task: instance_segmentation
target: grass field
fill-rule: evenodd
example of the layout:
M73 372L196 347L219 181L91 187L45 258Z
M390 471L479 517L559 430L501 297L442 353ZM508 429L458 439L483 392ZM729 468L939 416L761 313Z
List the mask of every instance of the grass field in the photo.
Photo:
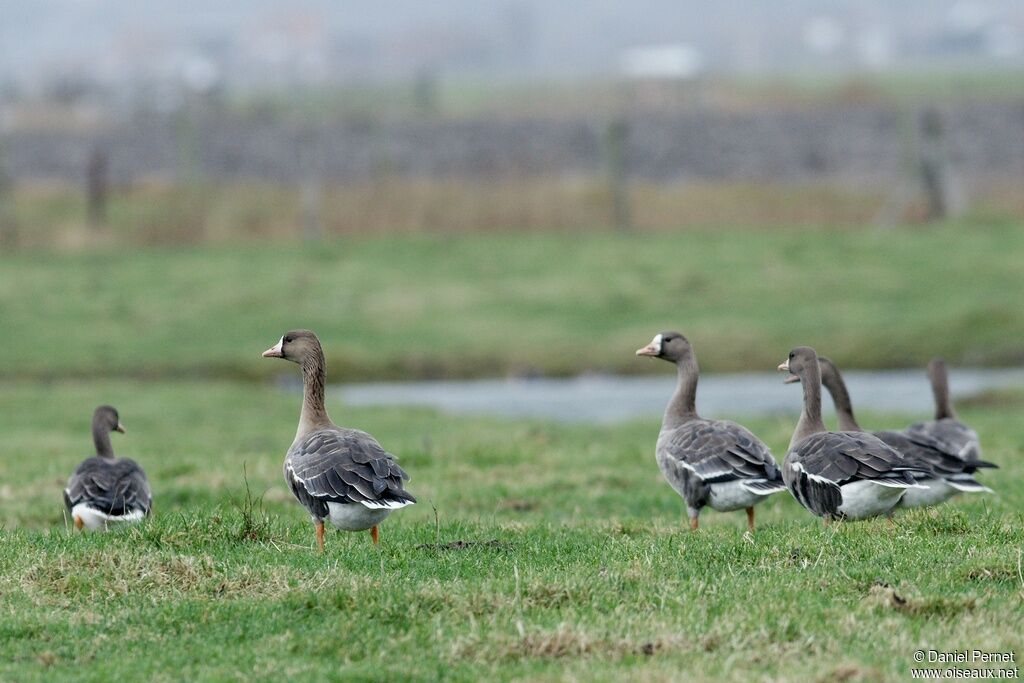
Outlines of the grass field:
M630 83L621 81L565 79L546 82L519 82L497 79L440 79L437 85L436 110L427 114L441 117L517 116L614 116L620 114L624 103L651 108L692 107L695 99L731 108L777 106L799 107L885 101L902 107L926 103L961 102L968 99L998 100L1020 97L1022 90L1020 68L983 68L866 72L844 77L813 69L803 72L743 77L710 76L692 83ZM321 85L307 93L242 92L230 102L236 110L323 118L325 109L349 117L377 118L425 115L422 106L418 106L411 86L404 84L387 86L347 86L327 93ZM638 101L638 91L651 97Z
M209 179L192 186L179 186L165 179L112 190L105 224L100 228L87 224L86 197L79 186L27 182L9 195L10 226L0 223L0 248L10 245L26 249L55 248L67 250L114 245L155 246L174 244L218 244L255 239L286 239L305 234L307 219L299 185ZM384 175L359 182L325 184L321 192L320 230L328 237L432 234L449 236L502 233L530 235L540 232L593 232L595 228L611 229L614 221L608 180L602 174L570 175L549 173L527 177L507 175L475 178ZM758 224L803 226L829 224L850 228L868 224L886 212L912 221L923 216L923 200L911 198L905 206L887 206L888 193L824 182L682 181L661 183L634 177L629 183L632 225L640 232L676 231L681 226L729 226ZM987 183L972 195L972 216L1024 217L1016 182L1005 184ZM4 198L0 196L0 217L4 217Z
M1024 289L1024 231L1015 223L884 230L726 229L626 236L597 232L586 234L419 236L339 239L313 245L284 242L207 247L130 249L115 245L79 253L21 252L0 256L0 302L5 330L0 378L62 378L70 376L173 376L266 377L283 369L257 356L290 327L309 326L325 339L330 379L492 376L523 370L566 375L588 370L652 371L652 365L637 362L632 351L658 331L676 327L691 336L705 370L774 369L783 353L799 342L824 349L845 367L921 367L932 355L943 354L954 364L1017 364L1024 361L1024 316L1019 315Z
M883 520L823 527L782 493L759 508L759 531L747 536L742 513L706 513L700 533L685 532L682 501L661 480L652 456L656 421L601 428L444 417L428 411L359 410L328 404L337 422L368 429L401 458L421 503L387 520L377 549L366 534L330 534L325 556L316 555L310 521L286 491L279 470L297 418L299 396L257 385L210 382L87 381L52 383L7 381L0 385L0 651L0 680L477 680L701 680L866 681L907 680L916 649L1024 651L1024 529L1024 428L1017 405L966 407L963 417L980 431L986 457L1003 465L985 476L998 495L962 498L937 509L903 514L891 528ZM72 534L63 519L59 494L67 474L91 448L87 427L93 405L106 401L117 405L129 433L115 436L115 449L144 463L154 487L156 515L136 528L105 534ZM794 420L781 417L746 421L781 457ZM915 416L866 415L867 426L899 426ZM244 472L255 503L247 504Z

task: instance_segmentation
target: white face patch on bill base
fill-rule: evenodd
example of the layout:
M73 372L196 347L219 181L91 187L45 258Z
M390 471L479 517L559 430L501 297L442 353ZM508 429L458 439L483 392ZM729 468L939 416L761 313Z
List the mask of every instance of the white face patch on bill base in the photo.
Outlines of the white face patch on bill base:
M662 334L657 334L648 345L636 351L636 356L642 356L657 357L661 355L662 347Z
M282 350L283 346L283 335L278 343L274 346L267 350L262 353L262 357L283 358L283 352Z

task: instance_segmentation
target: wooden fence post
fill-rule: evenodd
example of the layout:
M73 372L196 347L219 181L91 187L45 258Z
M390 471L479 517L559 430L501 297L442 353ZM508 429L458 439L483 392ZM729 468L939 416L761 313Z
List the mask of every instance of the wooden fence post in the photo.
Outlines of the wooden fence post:
M929 107L921 114L920 121L921 139L919 165L919 173L926 200L926 219L932 221L958 217L963 214L966 208L962 188L951 163L946 132L946 127L941 114L937 108Z
M616 230L622 232L630 232L632 228L628 182L627 155L629 132L628 124L624 119L616 118L609 123L605 132L605 153L611 204L611 217L612 223Z
M13 202L12 182L7 170L3 140L0 137L0 249L17 247L18 240L18 232L15 220Z
M92 230L97 231L106 225L107 215L108 187L108 156L101 145L97 145L92 149L87 163L86 174L87 216L87 223Z

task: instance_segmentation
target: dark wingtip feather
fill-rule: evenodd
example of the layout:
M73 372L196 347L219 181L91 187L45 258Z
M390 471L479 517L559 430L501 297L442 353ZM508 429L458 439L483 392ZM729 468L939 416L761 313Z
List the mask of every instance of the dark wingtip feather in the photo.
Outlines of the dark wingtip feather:
M987 461L977 460L968 460L967 463L970 466L974 468L988 468L997 469L1000 467L998 464Z

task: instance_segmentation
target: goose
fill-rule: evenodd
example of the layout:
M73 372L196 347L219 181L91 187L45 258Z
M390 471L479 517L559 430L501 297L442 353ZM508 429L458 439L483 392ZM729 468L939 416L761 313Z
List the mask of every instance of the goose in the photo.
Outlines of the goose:
M908 461L897 451L874 435L858 431L828 432L821 418L821 372L817 354L811 347L796 347L778 368L798 378L803 388L803 408L788 449L782 469L783 477L790 491L801 505L827 522L834 519L865 519L887 513L896 506L909 488L923 488L914 477L926 477L928 472Z
M110 431L126 432L119 419L118 411L110 405L101 405L95 409L92 419L92 433L96 455L81 462L69 479L63 494L65 505L77 529L101 530L107 528L109 523L123 522L127 523L138 522L150 514L152 503L151 491L145 472L133 459L115 457L110 438Z
M666 409L656 447L656 460L665 479L686 502L691 530L698 530L700 510L706 506L724 512L746 509L749 532L754 531L754 506L772 494L786 490L780 471L767 446L747 429L733 422L700 418L695 409L695 398L699 372L696 356L690 342L678 332L664 332L655 336L649 344L636 351L636 355L663 359L676 365L678 376L677 387Z
M950 400L946 367L942 358L936 358L929 362L927 369L935 403L935 420L914 423L905 430L907 437L918 444L934 448L946 454L960 458L966 462L971 472L978 468L997 468L996 464L982 460L980 442L977 432L958 420Z
M302 370L304 394L297 432L284 460L284 477L289 488L300 504L307 509L314 524L319 553L324 553L324 524L326 520L339 529L347 531L370 531L373 544L379 543L378 526L392 511L415 503L416 499L403 488L408 476L395 459L370 434L358 430L339 427L331 420L324 406L325 361L321 343L312 331L300 329L285 333L277 343L261 355L266 358L280 358L299 364Z
M917 480L925 489L912 488L907 490L896 507L910 508L934 505L943 502L959 492L992 492L970 476L974 468L957 455L945 453L929 445L914 442L905 432L889 430L871 432L916 464L930 471L927 477ZM855 417L849 395L841 373L836 365L827 357L819 357L822 384L829 392L834 402L840 431L864 432ZM799 381L794 375L786 381Z

